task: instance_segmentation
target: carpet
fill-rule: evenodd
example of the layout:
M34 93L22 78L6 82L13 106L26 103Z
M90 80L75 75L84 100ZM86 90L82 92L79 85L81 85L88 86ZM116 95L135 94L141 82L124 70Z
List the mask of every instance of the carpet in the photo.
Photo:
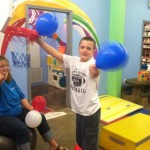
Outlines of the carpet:
M62 109L54 112L63 112L66 114L64 115L55 117L47 120L51 128L55 138L57 142L61 145L66 147L70 150L73 150L76 143L76 131L75 133L76 126L76 122L75 124L76 117L75 113L70 110L69 108L64 108L66 109ZM49 144L44 142L43 138L41 136L37 130L37 142L36 149L34 150L49 150Z

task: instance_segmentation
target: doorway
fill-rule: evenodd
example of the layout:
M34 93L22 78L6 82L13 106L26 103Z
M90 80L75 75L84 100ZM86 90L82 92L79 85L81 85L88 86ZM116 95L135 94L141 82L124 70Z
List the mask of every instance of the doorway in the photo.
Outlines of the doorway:
M41 49L36 43L32 48L30 53L31 55L30 66L28 69L28 88L29 100L31 101L34 97L39 95L44 96L47 101L47 104L50 105L59 102L64 104L64 100L67 107L71 106L70 105L69 97L69 87L70 83L69 80L69 76L66 77L66 86L65 88L59 87L58 83L59 81L59 72L57 76L52 77L52 74L50 74L50 71L51 67L49 63L49 60L51 56L42 50ZM26 17L28 21L29 22L26 22L27 27L31 28L35 28L35 23L38 16L42 13L48 12L52 13L57 16L58 22L58 29L55 34L57 37L57 39L55 35L55 38L47 36L48 37L42 37L44 41L51 45L57 49L62 46L62 41L65 45L65 53L71 55L72 51L71 52L72 46L72 11L68 10L52 8L48 7L43 7L37 6L27 5L27 12ZM52 60L55 65L58 63L53 57ZM55 71L58 71L57 68ZM53 82L50 80L53 79ZM58 84L53 84L53 83L57 83ZM32 23L29 21L33 21ZM61 39L61 44L60 42ZM53 73L54 76L54 71Z

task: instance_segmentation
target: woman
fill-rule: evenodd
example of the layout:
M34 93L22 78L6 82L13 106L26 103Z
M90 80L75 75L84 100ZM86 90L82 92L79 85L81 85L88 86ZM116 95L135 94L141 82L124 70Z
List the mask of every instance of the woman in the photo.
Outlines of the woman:
M10 71L9 61L4 56L0 55L0 135L6 136L15 139L16 143L17 150L30 150L30 137L29 130L26 124L25 123L25 117L27 113L31 110L33 110L33 108L29 103L15 81L12 77ZM45 141L46 142L48 142L50 146L50 150L67 150L67 149L60 146L58 144L55 140L48 124L44 115L42 115L42 121L40 125L37 128L39 132Z

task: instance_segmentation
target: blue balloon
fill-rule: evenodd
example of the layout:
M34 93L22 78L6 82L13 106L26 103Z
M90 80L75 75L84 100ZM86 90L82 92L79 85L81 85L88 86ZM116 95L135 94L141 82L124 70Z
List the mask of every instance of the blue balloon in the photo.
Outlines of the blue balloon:
M104 70L108 70L115 69L119 67L123 67L127 62L128 58L128 53L125 47L119 43L114 41L110 41L112 42L106 42L102 44L100 48L99 53L96 58L96 67L101 69Z
M43 36L47 36L51 34L55 33L58 27L58 21L56 17L57 16L55 16L51 13L44 13L42 14L38 17L38 18L36 22L36 30L39 34L39 35Z

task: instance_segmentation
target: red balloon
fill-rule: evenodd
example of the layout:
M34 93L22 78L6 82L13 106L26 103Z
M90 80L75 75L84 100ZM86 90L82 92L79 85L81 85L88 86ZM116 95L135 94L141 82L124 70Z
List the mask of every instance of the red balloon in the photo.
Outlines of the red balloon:
M32 101L32 105L35 110L39 111L43 110L46 106L46 101L44 97L42 96L35 96Z
M74 147L74 150L82 150L77 143Z

